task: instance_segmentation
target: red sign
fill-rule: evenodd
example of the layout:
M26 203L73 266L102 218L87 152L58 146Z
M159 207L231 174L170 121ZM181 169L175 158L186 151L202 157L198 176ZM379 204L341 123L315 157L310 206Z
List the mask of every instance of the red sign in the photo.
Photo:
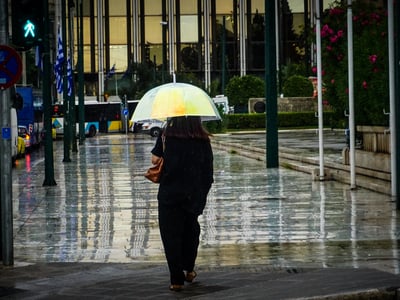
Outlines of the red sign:
M22 62L20 57L17 51L10 47L5 45L0 45L0 89L7 89L18 81L21 76L22 70Z

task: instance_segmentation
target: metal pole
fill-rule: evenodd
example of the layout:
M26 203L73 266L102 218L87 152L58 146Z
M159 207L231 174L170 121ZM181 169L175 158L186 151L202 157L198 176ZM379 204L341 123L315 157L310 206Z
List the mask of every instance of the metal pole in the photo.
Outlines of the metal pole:
M104 101L103 95L104 97L104 50L103 23L103 0L98 0L97 3L98 35L98 90L98 99L99 103Z
M395 83L394 74L395 70L394 65L394 27L393 29L394 20L393 22L394 15L393 11L394 7L394 0L390 0L392 1L388 1L388 49L389 71L389 88L390 110L390 132L391 154L391 195L396 198L397 194L397 168L396 170L397 160L396 130L395 123L396 118L395 99Z
M396 84L395 91L395 106L394 108L396 116L400 116L400 84L399 86L400 78L400 42L398 38L395 41L395 63L396 61L395 68L395 86ZM400 16L400 4L393 7L395 8L394 14L395 14L393 19L395 24L394 28L396 29L396 34L398 37L400 30L400 26L399 22ZM400 122L399 118L394 118L394 122L393 127L396 129L394 134L392 131L392 133L395 137L397 146L400 142ZM400 190L400 184L398 181L398 175L395 182L396 192L396 196L395 198L396 202L396 206L399 211L400 208L400 200L399 196ZM400 170L400 160L396 158L396 165L394 168L396 169L396 173L399 174ZM397 155L395 148L395 152L390 155Z
M174 28L174 13L173 0L169 0L168 5L168 32L169 36L168 40L169 44L168 48L169 52L169 72L170 76L175 73L175 59L174 52L174 33L175 35Z
M54 161L53 152L52 129L52 119L51 121L52 109L51 91L50 87L52 86L51 78L50 63L50 48L49 31L50 33L49 25L50 27L48 4L48 0L42 0L44 12L44 24L43 47L43 87L42 91L43 95L44 122L45 136L45 178L42 186L53 186L57 184L54 178Z
M205 77L205 89L208 90L210 85L210 32L210 25L209 21L210 15L210 4L209 0L204 0L204 17L203 15L204 21L204 59L205 67L204 65Z
M316 35L317 57L317 75L318 105L318 121L319 143L319 159L320 163L319 174L319 180L322 181L324 180L325 171L324 170L324 147L323 124L323 115L322 92L322 69L321 46L321 39L320 4L320 0L316 0Z
M276 0L265 0L265 40L264 44L265 50L265 75L266 115L266 141L267 149L266 158L267 168L275 168L279 167L278 138L277 115L277 89L276 54L276 31L275 14Z
M226 28L226 18L227 17L223 16L223 25L221 39L221 49L222 47L221 54L221 94L224 94L226 82L226 38L225 34Z
M245 24L245 2L244 0L240 0L239 7L239 22L240 26L239 30L240 30L239 34L240 38L239 42L240 44L240 75L245 77L246 73L246 45Z
M78 24L78 77L79 87L78 91L79 121L79 144L83 144L85 137L85 133L84 122L85 124L84 115L84 73L83 46L83 0L80 0L77 6L79 19Z
M162 83L166 82L165 81L165 74L167 59L167 47L166 43L167 27L168 23L166 20L166 6L165 1L162 1L162 19L161 23L162 27L162 75Z
M68 33L69 33L68 37L69 47L68 55L67 55L70 60L71 73L72 79L74 76L74 59L73 61L74 53L74 37L73 39L74 33L74 23L73 21L75 17L75 5L72 0L68 0L68 17L69 29ZM71 96L68 96L68 100L70 104L70 130L71 148L74 153L78 151L77 147L76 124L76 114L75 91L75 87L73 83L71 87L72 91ZM69 77L68 80L69 82Z
M354 94L353 61L353 35L352 12L352 0L348 0L347 16L348 48L348 72L349 76L348 80L349 88L349 120L350 142L350 188L355 190L356 186L355 165L355 123L354 100Z
M11 138L4 137L2 132L0 147L1 145L0 151L1 155L0 162L1 175L0 186L1 193L0 210L1 214L0 215L1 221L0 225L1 233L1 257L4 265L8 266L14 264L13 244L13 222L12 199L12 181L11 170L12 164L11 155L12 157L11 148L12 143ZM10 128L11 119L10 110L10 93L9 88L5 90L0 90L0 97L1 101L0 106L1 126L2 130L6 128ZM7 0L0 0L0 44L8 45L8 5Z
M140 45L139 38L139 29L138 31L139 25L139 15L138 4L138 0L132 0L132 19L133 27L132 25L133 31L133 60L136 64L139 60L139 56L140 50L139 43Z

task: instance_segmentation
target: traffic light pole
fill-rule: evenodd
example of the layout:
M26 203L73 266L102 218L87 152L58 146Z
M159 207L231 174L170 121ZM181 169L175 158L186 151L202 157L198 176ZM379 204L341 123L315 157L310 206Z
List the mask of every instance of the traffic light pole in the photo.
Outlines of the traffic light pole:
M11 119L10 110L11 106L10 99L10 93L9 89L0 89L0 111L1 123L0 125L2 130L1 134L0 149L0 160L1 178L0 182L1 198L0 207L1 217L0 227L1 231L1 252L0 258L5 266L13 265L14 261L13 248L13 223L12 200L12 185L11 166L12 168L11 138L6 138L4 134L3 130L10 127ZM0 0L0 45L8 45L8 0Z
M265 78L266 86L265 84L266 106L266 138L267 152L266 156L267 168L275 168L279 167L278 136L277 113L277 87L276 64L276 42L275 19L276 0L265 0L265 41L264 45L265 49Z
M52 130L52 124L51 119L52 109L51 92L50 88L52 85L51 81L50 66L50 57L49 28L49 21L48 0L40 0L44 2L43 3L44 20L43 49L43 101L44 115L45 141L45 177L44 181L43 186L52 186L56 185L54 177L54 164L53 153Z

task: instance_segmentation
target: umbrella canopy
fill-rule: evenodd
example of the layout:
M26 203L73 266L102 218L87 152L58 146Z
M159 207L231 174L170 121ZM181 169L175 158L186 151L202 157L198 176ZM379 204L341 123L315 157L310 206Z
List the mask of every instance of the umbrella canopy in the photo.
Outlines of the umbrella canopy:
M164 120L170 117L187 116L200 116L203 121L216 120L222 119L221 118L215 105L209 95L199 88L193 85L185 83L174 82L161 85L150 90L141 98L135 110L131 120L134 122L149 120L153 119Z

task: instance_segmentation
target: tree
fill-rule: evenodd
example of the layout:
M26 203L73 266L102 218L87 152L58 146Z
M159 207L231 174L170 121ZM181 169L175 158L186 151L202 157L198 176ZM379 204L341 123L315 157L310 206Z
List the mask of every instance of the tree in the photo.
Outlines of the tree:
M232 77L228 83L225 90L225 95L228 97L230 105L235 105L235 111L247 111L247 106L249 98L256 98L265 97L264 91L265 87L265 84L263 80L253 75L246 75L241 77L237 76Z
M354 54L353 59L355 115L356 125L388 125L388 118L383 114L383 110L388 111L389 104L387 42L387 14L385 10L378 8L371 4L366 4L357 0L352 6L353 10L353 48ZM348 85L347 22L347 5L337 0L332 7L324 12L323 20L321 24L322 58L323 80L327 90L324 96L329 103L335 110L337 119L344 119L344 113L348 108Z

